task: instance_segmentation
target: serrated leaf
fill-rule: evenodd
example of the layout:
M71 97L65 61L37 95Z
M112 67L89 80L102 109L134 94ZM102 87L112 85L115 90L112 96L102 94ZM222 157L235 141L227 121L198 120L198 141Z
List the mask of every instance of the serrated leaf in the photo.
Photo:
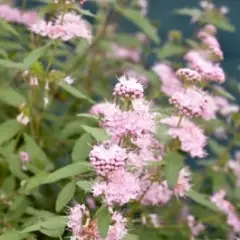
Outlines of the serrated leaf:
M48 175L48 176L44 182L44 184L51 183L58 181L62 179L70 177L87 172L91 170L89 163L82 162L78 162L80 163L71 164L59 169L52 173Z
M138 27L152 40L156 43L158 43L160 42L159 37L157 31L157 29L149 22L147 18L142 15L139 11L128 8L124 9L120 7L117 7L116 10Z
M89 152L92 146L91 147L92 139L91 134L87 133L85 133L76 141L74 146L73 149L72 154L72 158L73 162L76 162L84 160L88 157Z
M183 167L183 159L181 155L175 152L170 152L166 154L165 154L163 159L166 163L164 168L165 178L167 181L169 187L173 189L176 184L178 179L180 169Z
M51 42L46 45L42 47L40 47L36 49L35 49L30 53L29 54L23 61L23 63L27 68L31 66L31 64L33 64L35 62L45 54L51 45Z
M105 238L107 235L109 227L111 221L111 217L107 207L108 206L102 205L98 210L96 214L97 218L98 232L99 230L100 237Z
M92 181L80 180L82 181L78 181L76 184L78 187L82 189L86 192L90 192L92 189L93 182Z
M94 103L94 101L88 97L88 96L84 94L79 90L73 86L70 85L64 82L61 82L60 85L64 90L68 92L68 93L76 98L83 100L86 100L90 102L90 103Z
M10 88L5 87L1 87L0 90L0 100L5 103L14 107L18 107L22 104L26 102L26 101L25 97L18 92L13 89L9 87Z
M8 142L9 141L20 131L21 127L19 123L15 120L7 120L7 121L1 124L0 127L0 146L4 143Z
M56 202L56 212L57 212L61 211L64 206L73 198L76 188L76 186L75 182L71 182L67 184L66 184L61 191L58 196Z
M90 133L94 139L95 139L99 142L101 142L109 139L109 137L105 131L106 130L104 130L100 128L91 127L84 125L80 126L82 127L82 129L88 133Z
M198 203L203 206L215 211L219 212L218 208L211 202L208 200L206 195L202 194L197 192L192 189L188 191L187 194L188 197L197 203Z

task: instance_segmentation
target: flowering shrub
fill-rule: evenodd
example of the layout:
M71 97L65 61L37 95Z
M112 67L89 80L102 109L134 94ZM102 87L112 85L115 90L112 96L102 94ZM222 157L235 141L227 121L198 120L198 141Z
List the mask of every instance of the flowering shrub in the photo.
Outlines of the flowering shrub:
M1 2L0 9L1 38L0 67L2 78L0 89L1 118L0 133L0 240L68 239L76 240L215 239L236 239L240 232L240 149L240 120L239 107L233 95L224 89L231 80L225 73L221 65L224 55L217 37L218 29L229 31L234 30L227 17L228 9L203 0L198 8L185 8L176 10L176 14L191 16L191 24L198 23L193 39L183 39L180 30L170 30L167 40L161 44L156 28L146 16L150 3L146 0L119 1L109 0L95 1L51 0L43 1L36 9L24 10ZM134 24L139 32L133 34L120 32L117 27L122 17ZM153 66L146 68L146 60L149 55L154 56L156 60ZM97 9L95 15L85 8L89 3Z

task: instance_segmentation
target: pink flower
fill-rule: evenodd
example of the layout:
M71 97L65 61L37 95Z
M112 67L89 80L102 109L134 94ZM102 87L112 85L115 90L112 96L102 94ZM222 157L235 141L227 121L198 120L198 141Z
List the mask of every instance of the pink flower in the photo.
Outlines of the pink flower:
M115 86L113 91L113 95L115 95L121 97L129 98L134 99L139 98L143 98L144 94L144 90L143 86L137 79L133 77L129 77L125 75L123 75L118 79L119 81Z
M183 89L181 82L179 80L170 66L166 64L162 63L158 63L153 67L153 71L158 75L162 83L161 89L166 95L171 96L176 92L182 91Z
M174 93L172 96L169 100L169 102L179 109L184 115L191 117L197 117L202 116L205 120L209 120L215 118L216 107L212 98L205 92L204 92L200 89L194 87L192 88L187 88L183 93L182 91Z
M175 195L180 197L184 197L186 194L191 188L190 179L191 181L191 174L188 168L182 168L179 173L179 175L177 183L173 190Z
M173 193L172 192L168 187L167 184L167 182L165 181L161 183L156 182L152 183L147 181L142 181L143 189L142 187L143 194L143 198L142 196L141 203L144 205L163 205L167 203L171 198Z
M104 116L108 114L109 110L117 108L118 107L114 104L109 102L106 102L102 103L98 103L92 106L92 107L89 112L91 114L98 116Z
M189 228L191 232L191 235L194 237L198 236L201 232L205 230L205 226L201 223L196 221L194 216L190 215L188 215L187 218L187 223Z
M68 221L67 225L70 230L72 231L73 235L73 236L77 237L80 236L83 230L83 220L85 215L88 215L87 209L86 209L85 205L79 205L79 204L71 208L70 209L68 216Z
M145 16L147 14L148 8L148 0L138 0L137 3L137 4L139 7L142 14L143 15Z
M12 22L27 25L25 26L29 26L37 22L38 20L38 16L36 12L34 11L22 11L16 8L13 8L8 5L4 4L1 4L0 7L0 18L1 18L8 22Z
M227 193L223 190L220 191L216 193L212 196L210 198L211 202L213 202L223 213L228 214L231 212L234 212L235 210L234 206L228 201L224 199L224 198L226 194Z
M240 219L237 215L235 207L228 201L224 199L226 195L226 192L223 190L221 190L212 196L211 195L210 199L227 217L227 223L233 228L234 232L240 232Z
M217 64L216 63L212 63L211 61L206 59L202 56L200 52L193 50L187 53L184 58L188 63L188 67L196 71L201 75L203 80L208 81L214 81L218 83L223 83L225 80L225 74L221 67Z
M221 96L215 96L214 99L216 105L219 113L223 116L227 116L231 115L231 114L239 111L239 106L234 104L229 103L229 101L225 98Z
M161 123L166 124L169 126L168 134L173 138L176 138L180 140L182 150L189 153L192 157L198 157L202 158L202 157L206 156L206 151L205 153L204 148L207 143L207 139L202 129L197 126L193 123L188 120L188 119L184 118L181 122L180 126L178 126L179 124L179 117L173 117L175 116L167 118L161 120Z
M140 193L140 183L138 177L133 174L129 172L127 172L123 169L120 169L108 175L108 179L106 182L102 182L98 183L93 186L93 192L94 196L97 196L101 194L104 195L105 200L108 205L110 206L116 204L121 206L129 202L129 201L137 199Z
M197 72L188 68L181 68L177 70L176 75L177 77L183 81L196 82L200 82L201 80L201 75Z
M19 154L21 162L24 164L28 163L30 161L29 154L26 152L20 152Z
M41 20L35 24L31 25L29 29L36 34L38 34L44 37L46 36L52 39L60 39L64 41L66 41L70 40L74 38L83 38L89 41L90 42L92 38L92 36L89 24L78 15L72 12L63 15L59 15L55 21L51 21L47 22L43 20Z
M129 78L133 78L137 79L138 82L142 84L142 86L146 87L145 86L147 85L148 81L147 77L133 70L127 70L126 72L127 76L131 77Z
M132 49L122 46L121 46L117 44L113 44L112 47L112 51L111 55L116 58L122 60L130 60L134 62L136 62L140 61L140 57L141 53L139 49Z
M114 224L112 225L110 225L108 233L106 240L122 240L127 235L127 231L126 227L127 219L123 217L120 213L114 212L112 216L112 221L114 221Z
M110 173L124 167L125 163L125 161L127 158L127 154L125 149L120 147L116 144L114 144L109 141L105 141L100 145L95 145L91 151L89 155L89 159L95 170L98 175L106 176Z

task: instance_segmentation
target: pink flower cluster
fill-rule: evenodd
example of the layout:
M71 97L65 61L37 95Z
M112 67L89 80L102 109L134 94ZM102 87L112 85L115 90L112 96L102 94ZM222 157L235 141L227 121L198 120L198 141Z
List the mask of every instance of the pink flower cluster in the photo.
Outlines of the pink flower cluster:
M93 187L93 195L96 196L103 195L108 205L111 206L115 204L120 205L120 206L125 204L131 201L131 200L135 200L139 197L141 192L139 179L135 174L128 172L124 169L120 169L108 175L108 177L107 181L105 181L97 182Z
M31 25L29 29L36 34L40 35L44 37L48 37L52 39L60 39L64 41L68 41L74 38L82 38L87 40L91 43L92 35L89 24L83 19L82 19L80 15L78 15L73 12L70 12L65 14L61 14L57 17L55 21L51 21L47 22L45 20L41 20L36 23Z
M129 60L135 62L139 62L141 57L141 53L140 49L136 48L130 48L116 44L112 44L112 50L109 56L120 60Z
M205 135L204 134L203 130L187 119L185 118L181 121L179 117L169 117L161 120L161 123L166 124L169 126L168 134L173 138L175 138L179 140L181 144L181 150L187 152L193 157L199 157L201 158L207 155L204 149L207 143L207 139Z
M227 99L221 96L215 96L214 99L215 103L217 107L218 112L223 116L228 116L232 114L233 113L239 112L239 106L235 104L231 104Z
M100 117L100 125L107 131L112 139L99 145L94 146L90 152L89 158L98 176L97 180L93 187L93 196L102 196L107 205L112 206L119 205L121 206L131 201L139 201L145 205L162 205L168 202L173 195L180 197L184 197L186 193L191 187L191 173L185 168L180 171L178 180L175 187L171 190L169 189L166 181L153 180L155 172L148 172L147 163L161 161L164 153L163 147L155 138L157 120L156 119L157 115L152 110L150 104L143 97L143 93L136 98L136 94L132 98L130 92L135 94L139 89L143 90L142 86L134 78L127 79L124 75L124 80L121 84L117 83L114 89L114 95L124 97L125 104L121 105L112 104L107 102L95 105L89 112ZM127 95L121 94L116 94L118 88L124 88ZM129 81L135 82L129 88Z
M79 205L79 204L71 208L68 217L68 224L67 222L68 227L71 231L73 236L74 237L78 240L90 239L99 240L104 240L100 236L99 232L98 231L97 225L95 220L91 220L90 214L85 205ZM109 227L108 233L106 238L103 238L106 240L120 240L124 238L126 236L127 232L126 227L127 219L123 217L120 213L116 212L113 212L111 217L112 223Z
M235 207L228 201L224 199L226 195L226 191L222 190L210 197L210 199L220 210L222 212L227 216L227 223L233 228L234 232L240 232L240 219L237 214L236 211Z
M187 224L191 232L192 237L190 238L193 239L194 239L194 237L198 236L201 232L205 230L205 226L201 223L196 221L195 217L191 215L188 215L187 218Z
M184 90L183 89L183 87L180 81L170 66L166 64L162 63L158 63L153 67L153 71L158 75L160 79L162 84L161 89L166 95L171 96L176 92Z
M225 73L216 61L219 61L223 59L223 54L219 43L214 35L216 34L216 29L213 25L208 25L199 31L198 36L201 40L202 48L197 50L191 50L186 54L184 58L187 62L189 68L194 70L198 72L201 76L202 80L209 81L214 81L218 83L223 83L225 80Z
M8 5L4 4L1 4L0 7L0 18L4 19L5 21L10 22L21 24L28 26L29 26L36 23L38 20L38 14L34 11L22 11L16 8L13 8Z
M201 75L197 72L188 68L181 68L176 72L176 76L184 82L191 82L195 83L196 82L200 82L201 80Z
M123 75L118 79L119 81L120 82L116 84L114 90L113 89L113 94L116 96L130 98L135 99L139 98L143 98L144 94L144 90L143 86L136 78L132 77L128 77L127 75Z
M125 163L125 161L127 158L126 150L115 144L110 143L112 142L106 141L102 143L104 144L99 145L95 145L91 151L89 157L91 163L94 167L95 171L100 175L105 176L110 173L124 167Z
M206 120L214 119L215 117L215 113L217 109L214 101L212 97L205 92L204 93L201 89L194 87L190 88L186 88L185 91L181 91L177 92L174 93L169 100L170 103L180 110L180 112L186 116L191 117L200 117L200 116Z

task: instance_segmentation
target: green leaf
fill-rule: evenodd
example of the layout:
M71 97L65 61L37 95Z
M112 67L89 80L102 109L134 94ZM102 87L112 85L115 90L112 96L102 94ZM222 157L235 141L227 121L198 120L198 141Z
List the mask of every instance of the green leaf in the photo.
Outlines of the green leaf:
M84 160L88 157L89 152L91 148L92 139L91 134L87 133L85 133L77 140L73 148L72 154L72 158L73 162L76 162Z
M164 125L159 125L157 128L156 133L156 137L159 141L160 143L164 144L168 143L171 138L170 137L168 134L168 127Z
M65 230L64 229L66 225L66 217L64 216L54 216L56 217L52 217L44 221L39 222L33 225L28 227L21 231L21 233L28 233L36 231L45 230L51 230L58 229L60 234L56 237L63 235L60 233Z
M27 176L22 170L20 159L16 156L12 154L13 155L7 156L7 160L9 165L9 169L13 175L14 176L17 178L22 179L26 179L27 177Z
M157 55L159 59L165 59L170 57L182 55L186 50L184 47L171 43L168 43L164 44L162 48L161 48L159 52L157 52Z
M17 31L16 31L14 27L12 27L12 25L4 21L0 20L0 25L1 31L4 30L10 33L15 36L19 37L19 35Z
M169 187L173 189L176 184L178 179L180 169L183 167L183 159L181 155L175 152L170 152L166 154L165 153L164 160L166 163L164 170L165 176L166 179Z
M206 195L202 194L197 192L192 189L188 191L187 194L188 197L197 203L214 211L215 211L219 212L218 208L211 202L208 200Z
M10 88L5 87L1 87L0 90L0 100L5 103L14 107L18 107L22 104L26 102L26 101L25 97L16 91L9 87Z
M81 180L83 181L78 181L76 184L78 187L82 189L86 192L91 192L93 183L92 181Z
M51 183L58 181L62 179L70 177L87 172L91 170L89 163L81 162L77 163L71 164L57 170L49 175L48 176L44 182L43 182L44 184Z
M198 19L201 15L202 13L199 9L195 8L184 8L180 9L174 10L174 13L180 15L190 16Z
M76 186L75 182L71 182L67 184L66 184L61 191L58 196L56 202L56 210L57 212L61 211L64 206L72 199L75 193L76 187Z
M97 218L98 232L99 230L100 237L105 238L107 235L110 223L111 223L111 217L107 207L108 206L102 205L98 210L96 214Z
M41 172L36 175L28 179L25 186L24 185L24 190L28 192L34 189L42 184L43 184L44 181L47 177L48 176L46 172Z
M12 229L4 233L0 236L0 240L21 240L25 238L26 236L15 230Z
M21 127L19 123L15 120L7 120L7 121L1 124L0 127L0 146L4 143L8 142L9 141L20 131Z
M4 59L0 59L0 66L7 68L12 68L21 70L25 70L26 68L26 66L22 63L15 62L10 60Z
M24 134L24 138L26 145L26 153L27 151L29 155L31 160L31 163L36 167L43 170L49 170L53 169L53 165L48 158L46 154L38 145L32 137L25 133Z
M136 235L132 234L127 234L127 236L122 240L137 240L140 238Z
M76 88L64 82L62 82L61 81L60 86L71 95L77 98L82 100L86 100L90 102L90 103L94 103L95 102L86 95L82 93Z
M101 142L109 139L109 137L105 131L106 130L104 130L100 128L91 127L84 125L80 126L82 127L82 129L88 133L90 133L94 139L95 139L99 142Z
M51 45L51 42L46 45L33 50L23 61L23 63L27 68L29 67L40 58L45 55L45 54Z
M212 139L211 138L208 142L208 145L210 149L214 154L218 156L225 151L225 147L220 145L216 140Z
M148 37L156 43L159 43L160 41L158 36L157 29L149 22L147 18L142 15L139 11L128 8L124 9L120 7L117 7L116 10L142 30Z
M222 96L234 101L235 100L237 99L232 95L232 94L228 92L223 88L214 88L214 91L217 91L215 92Z

